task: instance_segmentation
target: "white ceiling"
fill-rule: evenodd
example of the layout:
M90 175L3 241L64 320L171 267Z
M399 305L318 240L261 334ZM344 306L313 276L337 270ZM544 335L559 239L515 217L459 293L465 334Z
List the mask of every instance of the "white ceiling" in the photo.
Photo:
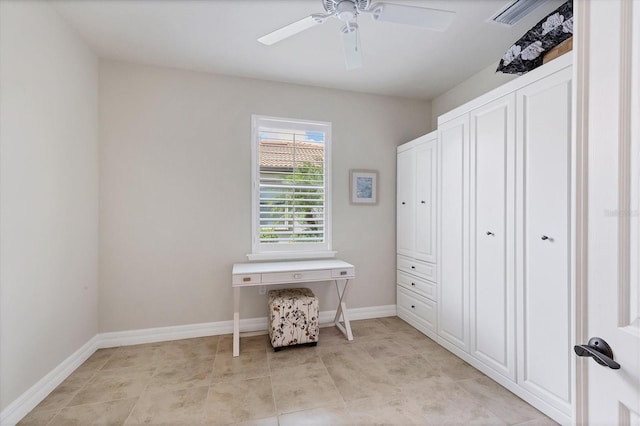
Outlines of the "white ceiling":
M454 11L458 14L451 26L446 32L437 32L410 26L372 21L369 16L360 16L359 23L364 66L354 71L345 71L340 34L341 21L333 19L272 46L265 46L255 41L260 36L311 14L324 12L321 0L198 0L62 0L53 2L57 10L85 39L101 57L125 61L316 86L425 99L432 99L484 68L497 62L507 48L545 15L559 6L563 0L546 1L513 28L485 22L488 18L502 8L509 0L444 0L386 1Z

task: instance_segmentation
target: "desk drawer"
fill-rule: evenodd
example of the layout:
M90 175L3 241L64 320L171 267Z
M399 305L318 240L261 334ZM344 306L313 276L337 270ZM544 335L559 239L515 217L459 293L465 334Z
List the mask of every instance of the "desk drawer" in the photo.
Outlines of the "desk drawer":
M256 285L260 284L261 280L261 274L238 274L233 276L232 284L236 286L239 285Z
M425 297L434 301L436 300L436 284L420 278L415 277L401 271L397 271L397 284L413 291Z
M417 275L429 280L436 282L436 265L420 261L402 256L397 256L397 269L401 270L410 274Z
M332 270L318 270L314 271L285 272L269 273L262 273L262 283L266 284L271 283L287 283L304 282L319 281L332 280Z
M332 273L332 278L336 279L345 278L353 278L355 275L355 268L345 268L341 269L335 269L331 271Z

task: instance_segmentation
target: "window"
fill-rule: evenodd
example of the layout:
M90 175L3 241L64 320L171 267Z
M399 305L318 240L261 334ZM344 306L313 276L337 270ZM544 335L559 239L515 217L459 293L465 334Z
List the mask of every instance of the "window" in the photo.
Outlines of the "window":
M332 257L335 253L331 252L330 167L331 123L259 116L252 116L252 235L253 241L250 260L315 257Z

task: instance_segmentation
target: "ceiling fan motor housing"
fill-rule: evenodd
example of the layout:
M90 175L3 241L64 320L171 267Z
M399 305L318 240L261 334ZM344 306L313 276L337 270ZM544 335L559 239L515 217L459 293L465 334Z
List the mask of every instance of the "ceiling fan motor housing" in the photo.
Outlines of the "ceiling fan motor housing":
M341 21L348 22L355 18L360 11L367 10L371 0L323 0L323 4L325 9L328 14L335 14Z

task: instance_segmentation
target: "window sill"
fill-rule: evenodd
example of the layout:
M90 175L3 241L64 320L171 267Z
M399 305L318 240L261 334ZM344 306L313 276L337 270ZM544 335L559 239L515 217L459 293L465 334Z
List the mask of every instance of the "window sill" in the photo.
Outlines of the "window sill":
M336 251L300 252L275 252L257 253L247 254L248 261L264 261L275 260L273 261L282 260L312 259L329 258L333 258L337 255Z

